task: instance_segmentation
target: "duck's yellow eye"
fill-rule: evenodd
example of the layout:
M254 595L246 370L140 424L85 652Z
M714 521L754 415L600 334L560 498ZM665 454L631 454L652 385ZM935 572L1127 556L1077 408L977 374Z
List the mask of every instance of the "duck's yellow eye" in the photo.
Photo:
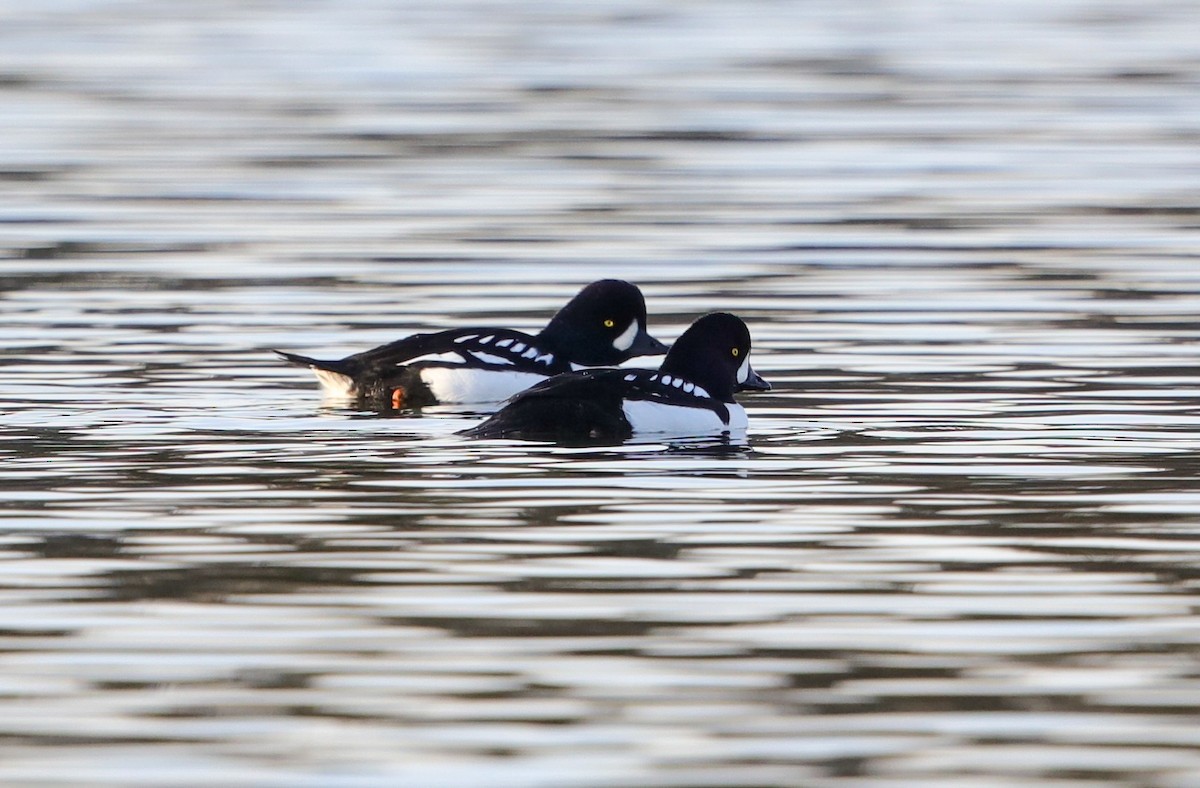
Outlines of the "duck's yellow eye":
M732 351L731 352L732 356L737 357L739 356L739 348L735 347L730 350Z
M612 319L606 319L603 321L605 328L612 328L615 324Z

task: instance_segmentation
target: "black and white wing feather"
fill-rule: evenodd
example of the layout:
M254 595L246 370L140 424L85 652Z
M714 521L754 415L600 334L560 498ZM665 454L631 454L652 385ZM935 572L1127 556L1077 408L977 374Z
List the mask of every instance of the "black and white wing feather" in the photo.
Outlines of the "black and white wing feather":
M547 350L536 346L532 337L522 332L505 329L456 329L440 332L416 334L347 358L363 369L383 370L427 359L442 363L460 363L481 368L498 369L547 375L570 370L569 363Z

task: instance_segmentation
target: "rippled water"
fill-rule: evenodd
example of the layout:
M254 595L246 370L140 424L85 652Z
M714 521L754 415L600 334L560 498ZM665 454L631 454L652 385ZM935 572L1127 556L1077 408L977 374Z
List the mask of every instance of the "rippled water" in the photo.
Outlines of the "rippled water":
M625 3L174 3L0 2L0 341L4 348L0 425L0 781L6 785L821 786L1200 786L1200 486L1200 207L1200 11L1181 2ZM397 418L323 405L305 372L275 362L270 347L336 356L420 330L485 323L535 329L583 283L606 275L641 283L659 336L673 339L696 315L718 307L745 316L756 338L755 365L776 390L748 397L749 445L635 442L611 449L469 442L452 434L478 417L448 406Z

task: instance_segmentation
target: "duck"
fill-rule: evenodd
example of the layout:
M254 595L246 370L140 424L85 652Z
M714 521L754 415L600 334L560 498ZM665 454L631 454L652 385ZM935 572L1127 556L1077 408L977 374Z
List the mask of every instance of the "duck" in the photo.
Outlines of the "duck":
M749 423L744 408L733 399L736 391L767 391L772 387L750 365L751 336L746 324L735 315L718 311L699 318L675 341L658 370L629 368L581 370L553 375L516 395L487 420L458 434L473 438L508 438L557 442L596 441L620 441L642 433L669 433L692 436L735 433L746 429Z
M323 360L280 350L273 351L289 363L311 368L328 398L354 399L396 409L449 403L462 404L499 403L549 376L588 367L613 366L635 357L665 353L667 345L648 334L646 301L638 286L615 278L589 283L553 316L545 328L535 335L500 327L474 327L415 334L338 360Z

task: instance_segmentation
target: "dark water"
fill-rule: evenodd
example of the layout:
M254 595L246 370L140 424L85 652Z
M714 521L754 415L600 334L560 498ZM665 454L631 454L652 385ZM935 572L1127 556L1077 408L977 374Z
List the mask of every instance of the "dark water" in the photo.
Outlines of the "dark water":
M6 785L501 786L1200 786L1200 322L1200 9L1187 2L839 3L161 3L0 2L0 489L0 782ZM756 338L755 364L776 390L748 398L750 445L634 443L610 449L472 443L452 435L476 416L446 407L399 419L323 405L305 372L275 363L270 347L341 355L418 330L486 323L533 329L583 283L608 275L641 283L659 336L674 338L696 315L718 307L745 316Z

